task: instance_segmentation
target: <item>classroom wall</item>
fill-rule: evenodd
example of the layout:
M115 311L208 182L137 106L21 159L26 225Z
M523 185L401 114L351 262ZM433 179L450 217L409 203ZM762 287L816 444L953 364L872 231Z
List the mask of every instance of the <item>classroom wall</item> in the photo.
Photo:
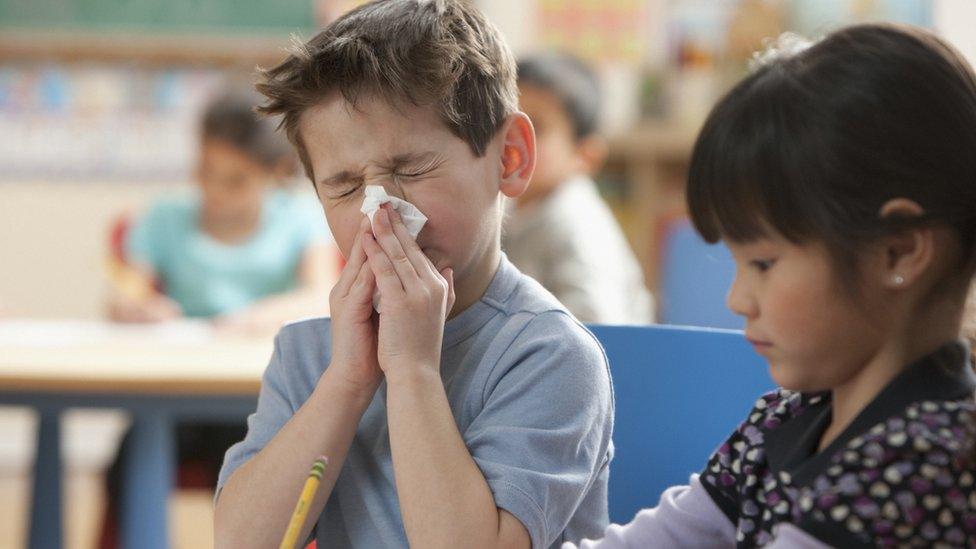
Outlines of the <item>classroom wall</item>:
M114 219L122 212L139 210L161 193L177 189L179 185L155 183L124 184L120 183L16 183L0 182L0 297L0 303L8 315L15 316L58 318L95 318L101 316L105 287L105 264L109 229Z
M504 35L507 43L516 56L532 50L536 47L536 36L538 25L538 18L537 3L523 0L479 0L474 3L498 28Z
M105 289L104 266L109 226L122 211L140 209L161 193L178 188L179 184L167 183L11 182L0 177L0 305L9 316L94 318L101 315ZM520 0L476 0L478 4L501 29L518 55L538 49L538 22L537 3ZM933 5L933 23L938 30L976 64L976 33L972 33L972 23L976 18L976 3L971 0L934 0ZM602 69L607 82L608 110L605 114L608 129L621 129L634 119L635 109L636 71L619 63ZM649 64L663 63L666 49L664 14L669 0L648 0L648 38L657 45L649 48Z
M954 45L968 60L972 64L976 65L976 25L976 3L971 0L936 0L933 5L933 20L935 27L940 34Z

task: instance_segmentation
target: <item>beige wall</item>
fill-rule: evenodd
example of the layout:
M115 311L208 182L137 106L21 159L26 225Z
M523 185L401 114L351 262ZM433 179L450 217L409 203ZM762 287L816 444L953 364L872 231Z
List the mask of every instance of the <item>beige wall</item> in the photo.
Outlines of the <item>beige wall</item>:
M953 44L972 64L976 64L976 33L972 32L976 24L976 3L971 0L937 0L933 5L933 14L934 24L939 33Z
M179 188L174 184L22 183L0 182L0 304L8 316L93 318L101 315L105 286L105 263L109 228L116 217L126 210L138 211L159 194Z

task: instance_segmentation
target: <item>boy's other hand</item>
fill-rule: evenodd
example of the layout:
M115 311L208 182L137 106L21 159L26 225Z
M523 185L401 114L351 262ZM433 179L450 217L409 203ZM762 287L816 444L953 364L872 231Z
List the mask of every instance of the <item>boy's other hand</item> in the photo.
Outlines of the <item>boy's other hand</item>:
M389 381L398 376L424 372L439 373L441 349L445 320L454 303L453 271L449 268L440 273L410 235L398 214L390 206L385 206L375 213L374 232L363 234L363 247L381 295L377 353L379 364Z
M377 359L377 330L373 313L372 298L376 284L362 245L363 240L370 230L369 220L364 216L347 263L330 294L332 341L332 362L328 368L341 377L355 391L372 395L383 377Z

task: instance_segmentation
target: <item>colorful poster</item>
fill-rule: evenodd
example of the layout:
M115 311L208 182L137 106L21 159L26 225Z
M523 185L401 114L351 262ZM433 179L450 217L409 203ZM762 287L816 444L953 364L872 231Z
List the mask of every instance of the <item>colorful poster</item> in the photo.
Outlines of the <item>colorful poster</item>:
M789 3L793 29L809 37L819 36L839 26L858 22L879 21L890 21L923 26L931 26L932 0L794 0Z
M645 35L647 15L646 0L540 0L538 5L540 46L571 52L589 60L638 62L644 59L646 46Z

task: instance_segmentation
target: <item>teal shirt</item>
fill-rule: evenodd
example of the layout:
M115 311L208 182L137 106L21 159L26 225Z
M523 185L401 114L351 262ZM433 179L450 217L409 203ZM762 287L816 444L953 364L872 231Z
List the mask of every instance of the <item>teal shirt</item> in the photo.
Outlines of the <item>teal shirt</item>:
M298 267L303 254L311 243L332 241L322 210L317 201L281 190L266 192L258 229L246 241L231 245L219 242L199 229L200 200L196 194L160 201L134 225L128 236L126 246L129 260L152 266L163 285L165 293L178 303L187 317L211 317L243 308L262 298L294 289L297 285Z

